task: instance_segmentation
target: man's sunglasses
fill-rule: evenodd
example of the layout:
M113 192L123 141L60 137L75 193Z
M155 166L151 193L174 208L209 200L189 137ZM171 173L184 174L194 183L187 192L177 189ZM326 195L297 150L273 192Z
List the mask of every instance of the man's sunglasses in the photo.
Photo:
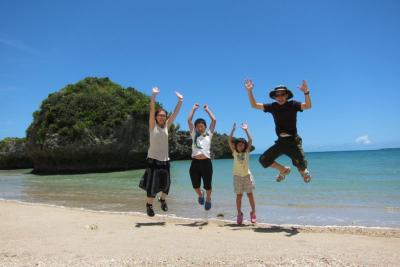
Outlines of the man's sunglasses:
M282 94L275 94L275 97L286 96L288 94L284 93Z

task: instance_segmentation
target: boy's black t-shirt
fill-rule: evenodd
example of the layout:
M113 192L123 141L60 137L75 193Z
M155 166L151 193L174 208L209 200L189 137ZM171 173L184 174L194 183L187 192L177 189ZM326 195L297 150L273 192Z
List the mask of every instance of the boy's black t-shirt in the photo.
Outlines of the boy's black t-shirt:
M286 133L294 136L297 135L297 126L296 128L297 120L297 112L302 112L301 103L297 101L292 100L285 103L285 104L281 105L276 102L265 104L263 104L264 108L264 112L268 112L272 114L274 119L276 133L279 138L280 133Z

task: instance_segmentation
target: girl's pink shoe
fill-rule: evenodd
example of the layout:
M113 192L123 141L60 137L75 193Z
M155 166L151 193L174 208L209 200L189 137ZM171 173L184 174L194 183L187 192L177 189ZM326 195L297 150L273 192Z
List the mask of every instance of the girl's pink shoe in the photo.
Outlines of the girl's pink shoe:
M251 223L256 223L256 216L255 212L250 212L250 215Z
M243 221L243 213L242 212L238 215L237 216L237 224L241 225Z

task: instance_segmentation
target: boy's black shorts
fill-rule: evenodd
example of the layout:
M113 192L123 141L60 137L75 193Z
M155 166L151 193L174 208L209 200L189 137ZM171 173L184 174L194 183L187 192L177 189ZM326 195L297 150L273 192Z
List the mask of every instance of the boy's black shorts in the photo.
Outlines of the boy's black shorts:
M200 160L196 159L193 158L191 163L190 170L190 175L192 183L193 188L200 188L201 184L201 177L203 180L203 186L205 190L211 190L212 188L212 180L213 168L212 163L210 159L204 159Z

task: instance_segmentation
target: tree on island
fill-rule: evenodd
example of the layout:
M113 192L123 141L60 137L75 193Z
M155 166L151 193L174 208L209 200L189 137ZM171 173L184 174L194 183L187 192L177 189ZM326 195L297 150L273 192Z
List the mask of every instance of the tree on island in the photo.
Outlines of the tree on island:
M76 173L109 171L141 168L145 166L148 144L148 117L150 97L130 87L126 88L114 83L107 78L88 77L74 84L69 84L59 91L51 94L42 102L40 109L33 114L33 121L27 130L27 153L34 163L34 173ZM170 130L170 152L171 160L190 159L191 147L191 139L188 131L181 131L179 125L173 125ZM221 135L216 133L213 139L212 153L215 158L222 158L231 157L226 134ZM161 103L156 105L161 107Z

